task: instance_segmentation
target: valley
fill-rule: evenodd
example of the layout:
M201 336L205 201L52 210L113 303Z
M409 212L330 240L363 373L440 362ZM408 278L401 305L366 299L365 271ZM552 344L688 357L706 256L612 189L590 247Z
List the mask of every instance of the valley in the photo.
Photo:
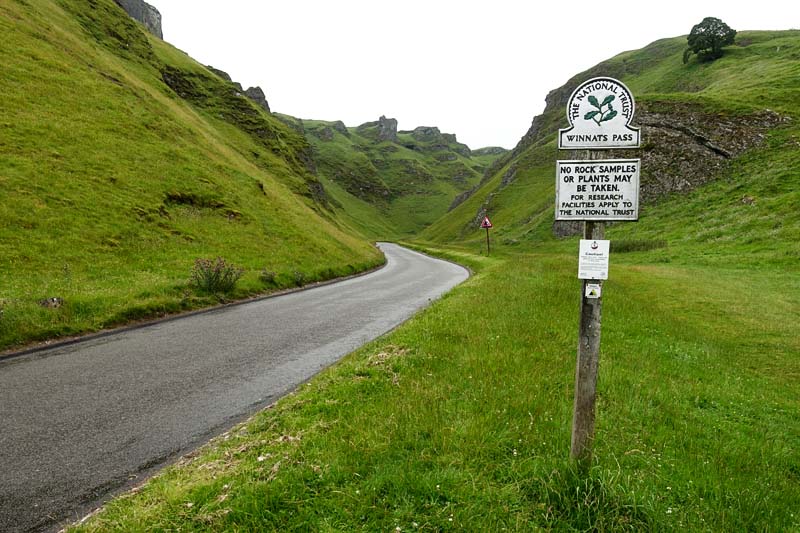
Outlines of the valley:
M384 263L375 241L389 240L469 268L473 276L403 324L356 350L118 499L69 531L428 530L792 531L800 528L800 358L800 244L800 30L741 31L718 59L684 58L687 36L658 38L643 48L620 53L572 77L547 95L545 108L513 149L469 147L435 125L398 129L398 118L383 116L361 125L282 114L268 103L260 87L245 89L219 68L204 66L128 17L113 0L13 0L0 7L4 75L0 80L0 218L0 346L7 354L76 336L222 305L367 271ZM554 219L557 160L584 161L586 153L558 149L558 129L568 127L566 102L581 82L601 76L622 80L637 99L632 125L641 129L641 150L611 149L608 159L641 159L639 220L608 223L604 233L611 242L609 278L605 284L594 456L585 470L569 459L580 282L577 278L579 221ZM585 163L581 183L587 198L564 199L562 209L580 211L596 200L612 210L623 185L608 176L629 170ZM199 260L215 258L239 275L230 291L206 290L191 281ZM480 222L491 217L491 255Z

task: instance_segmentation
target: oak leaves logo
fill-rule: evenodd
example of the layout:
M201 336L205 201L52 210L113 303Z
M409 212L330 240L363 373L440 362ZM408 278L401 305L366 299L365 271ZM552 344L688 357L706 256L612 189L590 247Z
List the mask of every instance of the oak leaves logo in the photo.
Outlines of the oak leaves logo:
M617 115L617 111L613 108L612 103L615 99L615 95L612 94L605 97L601 104L598 102L597 98L593 95L588 96L588 101L597 110L590 111L584 115L584 120L593 120L598 125L612 119ZM608 107L605 111L602 109Z

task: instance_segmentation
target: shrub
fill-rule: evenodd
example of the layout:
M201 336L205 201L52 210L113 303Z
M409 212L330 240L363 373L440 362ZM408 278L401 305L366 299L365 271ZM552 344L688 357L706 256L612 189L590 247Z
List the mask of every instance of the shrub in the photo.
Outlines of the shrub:
M259 278L263 283L274 286L277 274L273 271L270 271L265 268L259 273Z
M226 293L232 290L237 282L241 277L244 270L226 262L223 258L219 257L213 260L209 259L196 259L191 272L191 284L203 291L211 293Z
M295 284L299 287L303 286L306 282L306 277L304 273L298 270L294 270L294 278Z

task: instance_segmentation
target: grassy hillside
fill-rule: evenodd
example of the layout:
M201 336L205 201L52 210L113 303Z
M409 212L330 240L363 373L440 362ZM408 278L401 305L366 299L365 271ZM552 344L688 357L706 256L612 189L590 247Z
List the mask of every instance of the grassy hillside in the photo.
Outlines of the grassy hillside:
M232 298L360 270L380 263L379 253L367 242L337 222L322 186L312 171L311 149L304 137L236 93L236 89L176 49L146 33L110 0L43 0L31 3L15 0L0 5L2 76L0 80L0 219L0 349L34 339L94 330L130 320L211 304L219 298L194 291L187 283L195 259L221 257L247 270ZM37 302L54 296L64 301L59 308L44 308ZM262 270L275 273L274 280L260 274Z
M501 162L485 185L453 212L422 232L422 240L441 243L454 241L473 242L476 250L482 237L474 222L477 213L487 209L496 225L494 232L499 245L558 246L552 238L555 160L573 157L567 152L557 153L555 136L558 127L566 127L565 104L573 88L582 81L601 74L618 77L630 87L638 101L635 122L643 123L643 150L608 154L643 157L642 185L645 201L638 223L620 223L608 229L610 239L629 241L650 240L665 241L664 260L740 255L745 242L745 261L771 261L796 266L799 250L790 243L800 232L798 177L800 125L800 30L779 32L740 32L735 46L727 48L723 58L707 64L693 59L685 66L681 60L686 38L663 39L637 51L625 52L577 76L548 96L548 106L516 149ZM664 117L673 117L709 137L717 143L729 143L733 156L705 167L703 159L714 161L713 155L701 151L696 159L687 159L694 146L686 140L677 154L668 152L670 140L659 134ZM680 191L661 188L662 183L697 177L704 177L696 185ZM746 136L755 141L743 149L734 142ZM517 169L512 182L503 186L503 179L513 167Z
M479 182L487 168L505 151L501 149L487 149L472 151L466 145L459 143L454 135L441 133L436 127L421 127L411 131L393 131L381 138L379 123L368 123L348 128L343 123L293 119L289 117L282 118L304 132L313 146L313 156L320 178L331 193L337 215L373 237L393 238L415 234L447 212L456 196L469 190Z

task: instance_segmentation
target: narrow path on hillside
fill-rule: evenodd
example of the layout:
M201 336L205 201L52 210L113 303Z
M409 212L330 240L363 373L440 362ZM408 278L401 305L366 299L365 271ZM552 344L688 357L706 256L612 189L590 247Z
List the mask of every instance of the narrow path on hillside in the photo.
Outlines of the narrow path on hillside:
M148 326L2 361L0 365L0 532L44 531L67 519L75 519L114 492L133 483L289 391L347 353L403 322L427 303L467 278L466 270L450 263L433 259L392 244L380 244L389 262L384 268L371 274L329 285Z

